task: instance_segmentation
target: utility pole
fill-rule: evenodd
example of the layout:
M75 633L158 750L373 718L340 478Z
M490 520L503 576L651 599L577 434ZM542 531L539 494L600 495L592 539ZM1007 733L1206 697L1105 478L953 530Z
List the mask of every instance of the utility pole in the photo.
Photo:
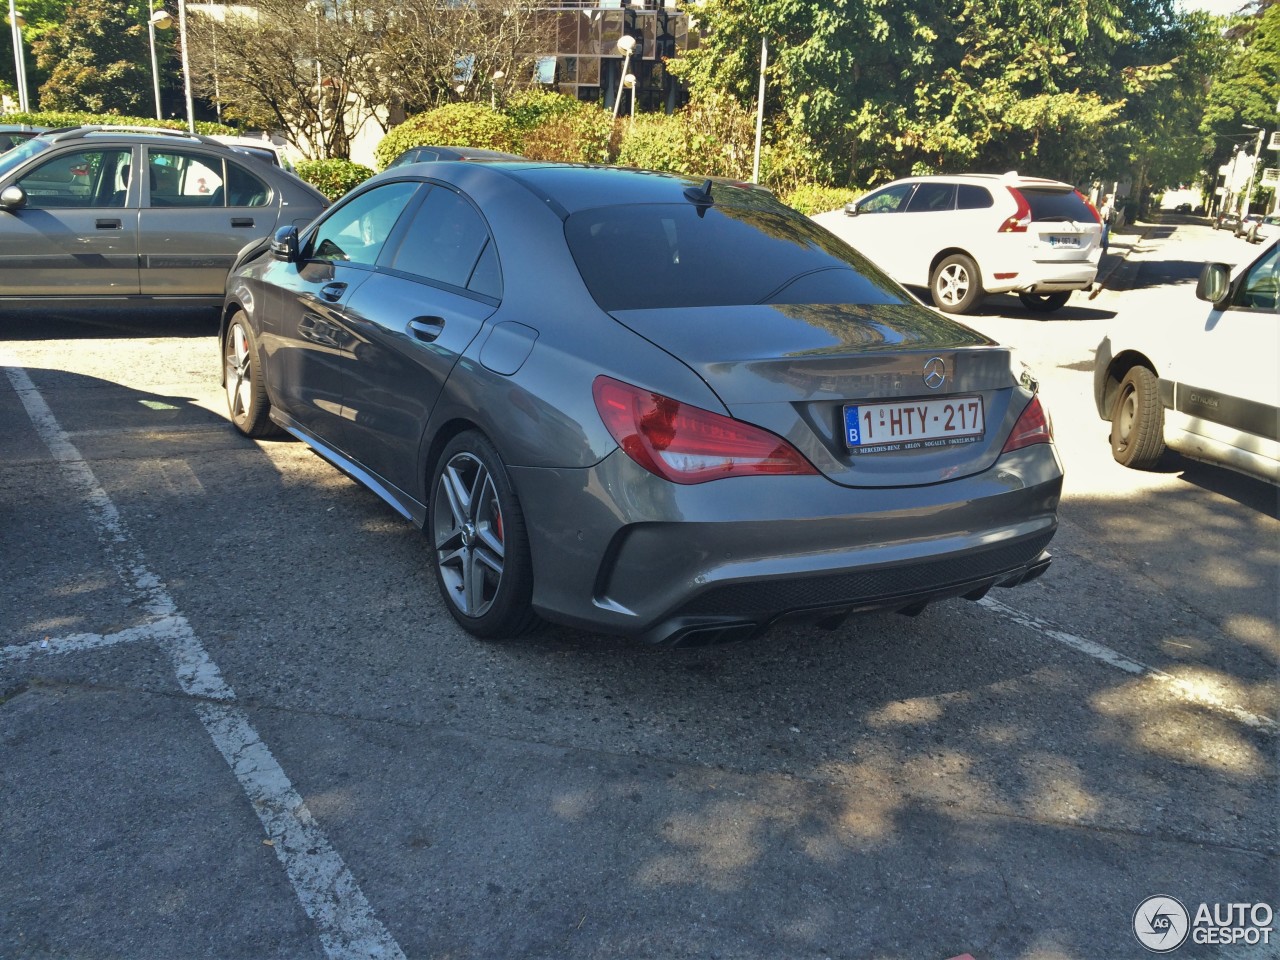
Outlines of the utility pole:
M1244 124L1245 129L1257 129L1257 136L1253 162L1250 168L1250 172L1241 213L1241 220L1248 216L1255 173L1260 162L1262 142L1266 131L1261 128L1248 124Z

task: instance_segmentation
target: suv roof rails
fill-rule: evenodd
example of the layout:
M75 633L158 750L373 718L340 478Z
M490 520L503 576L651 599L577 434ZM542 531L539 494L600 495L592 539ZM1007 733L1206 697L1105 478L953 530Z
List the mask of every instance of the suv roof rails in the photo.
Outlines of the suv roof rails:
M72 127L66 127L50 131L44 136L59 142L85 136L91 133L130 133L172 137L221 146L226 145L209 137L179 129L136 125L91 124Z

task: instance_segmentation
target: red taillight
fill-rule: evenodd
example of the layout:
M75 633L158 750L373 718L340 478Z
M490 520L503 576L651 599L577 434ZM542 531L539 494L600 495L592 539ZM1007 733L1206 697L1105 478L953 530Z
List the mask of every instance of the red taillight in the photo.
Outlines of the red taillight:
M1082 193L1077 189L1075 193L1080 199L1093 216L1096 222L1101 223L1101 216L1096 208L1090 200Z
M1032 220L1032 211L1027 201L1020 191L1013 187L1005 187L1015 200L1017 205L1015 213L1006 220L1000 227L998 232L1005 233L1017 233L1026 232Z
M1038 396L1034 396L1020 416L1001 452L1006 453L1035 444L1052 442L1052 429L1048 418Z
M814 467L789 444L769 431L600 375L593 383L593 396L602 420L623 451L642 467L660 477L679 484L694 484L727 477L750 475L800 475L817 473Z

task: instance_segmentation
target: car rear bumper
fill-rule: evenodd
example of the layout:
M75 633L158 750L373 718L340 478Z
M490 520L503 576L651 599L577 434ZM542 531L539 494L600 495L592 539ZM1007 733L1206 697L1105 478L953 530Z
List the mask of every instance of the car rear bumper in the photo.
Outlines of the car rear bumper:
M515 468L510 471L519 496L525 504L556 504L555 509L525 512L535 571L534 606L548 619L588 629L641 637L654 643L695 643L747 636L784 617L831 618L878 609L914 612L933 600L957 596L979 597L995 585L1012 586L1040 575L1049 564L1044 549L1054 534L1063 473L1054 448L1041 444L1000 458L992 468L974 477L912 488L848 488L819 476L739 478L683 487L656 479L618 451L591 469L570 471Z

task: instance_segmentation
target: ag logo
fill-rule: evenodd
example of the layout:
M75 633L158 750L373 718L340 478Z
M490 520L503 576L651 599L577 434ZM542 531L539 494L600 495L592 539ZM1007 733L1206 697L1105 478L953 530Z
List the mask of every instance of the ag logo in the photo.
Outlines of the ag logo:
M1143 947L1154 953L1168 953L1178 948L1187 940L1190 918L1185 906L1177 899L1167 896L1154 896L1146 899L1138 906L1133 918L1134 933Z

